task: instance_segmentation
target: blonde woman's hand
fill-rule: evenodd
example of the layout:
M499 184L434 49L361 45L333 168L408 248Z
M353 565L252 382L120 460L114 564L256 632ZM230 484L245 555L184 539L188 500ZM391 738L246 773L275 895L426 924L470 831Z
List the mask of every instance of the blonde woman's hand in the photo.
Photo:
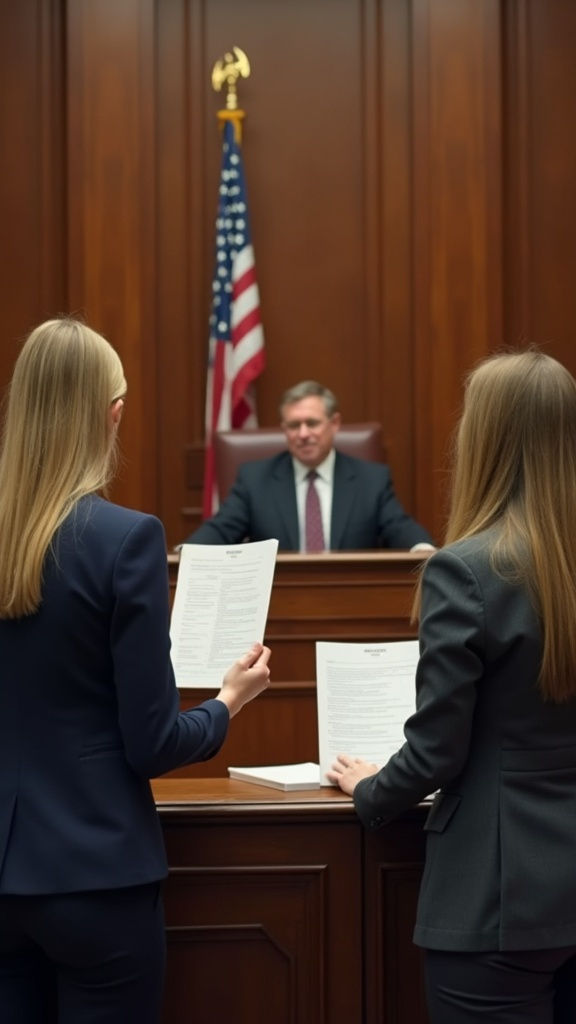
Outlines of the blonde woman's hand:
M227 706L231 718L237 714L243 706L261 693L269 685L270 675L268 664L271 654L271 650L260 643L255 643L248 652L237 660L225 674L222 687L216 698L224 702Z

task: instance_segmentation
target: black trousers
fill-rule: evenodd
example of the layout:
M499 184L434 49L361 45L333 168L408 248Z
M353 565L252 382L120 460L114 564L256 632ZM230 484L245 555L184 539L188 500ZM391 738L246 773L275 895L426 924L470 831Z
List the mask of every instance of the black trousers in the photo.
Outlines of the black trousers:
M425 950L426 990L430 1024L554 1024L576 1024L576 946L570 948L520 952L459 953Z
M165 971L165 942L163 909L160 882L123 889L42 896L0 896L0 1024L139 1024L159 1024Z

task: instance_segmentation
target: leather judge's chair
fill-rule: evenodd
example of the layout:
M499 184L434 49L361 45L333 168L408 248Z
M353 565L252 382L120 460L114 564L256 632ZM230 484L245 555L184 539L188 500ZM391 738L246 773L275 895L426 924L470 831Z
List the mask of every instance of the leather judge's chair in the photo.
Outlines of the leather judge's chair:
M240 465L247 462L270 457L286 449L286 438L281 428L258 428L221 432L214 435L214 449L216 477L220 501L225 499L232 487ZM383 448L381 423L375 422L343 425L335 435L334 444L336 448L346 454L374 462L383 462L385 455Z

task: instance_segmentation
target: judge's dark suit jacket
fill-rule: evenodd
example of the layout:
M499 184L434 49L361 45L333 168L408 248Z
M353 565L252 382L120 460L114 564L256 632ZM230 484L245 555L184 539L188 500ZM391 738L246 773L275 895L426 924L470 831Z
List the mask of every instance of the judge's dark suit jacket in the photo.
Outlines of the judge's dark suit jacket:
M41 606L38 613L20 620L0 620L0 894L44 894L131 886L158 880L168 872L162 836L148 780L179 765L209 757L219 749L227 731L229 713L222 701L209 700L194 711L181 713L170 660L167 561L163 527L157 519L93 498L83 499L61 527L45 567Z
M541 630L524 588L505 581L491 569L486 534L444 548L429 559L424 570L419 664L417 672L417 710L405 726L406 743L378 774L358 783L353 798L360 817L369 828L375 828L439 788L427 820L427 853L414 937L417 944L432 949L454 951L535 950L576 945L576 699L560 705L542 701L536 682L542 651Z
M425 529L407 515L395 495L388 466L361 460L336 451L334 472L330 550L358 550L384 547L400 549L409 548L420 542L434 543ZM253 541L277 538L280 550L300 550L297 509L292 456L287 451L270 458L247 463L241 466L230 494L215 515L204 523L188 538L186 542L206 544L239 543L247 538Z

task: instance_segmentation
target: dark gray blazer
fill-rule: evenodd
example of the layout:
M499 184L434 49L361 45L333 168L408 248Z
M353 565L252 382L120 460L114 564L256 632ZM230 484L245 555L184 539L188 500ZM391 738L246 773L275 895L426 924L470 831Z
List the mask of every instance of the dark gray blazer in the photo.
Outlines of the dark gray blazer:
M41 606L38 613L20 620L0 620L0 893L41 894L124 887L155 881L168 873L160 825L148 779L183 764L207 758L218 750L226 735L230 714L222 701L209 700L195 709L181 713L170 658L167 560L163 526L156 518L116 506L95 497L83 499L61 527L45 567Z
M406 743L376 776L358 783L353 798L359 815L368 828L376 828L439 788L426 823L427 853L414 938L419 946L447 951L525 950L576 945L576 699L560 705L542 701L536 683L542 648L541 629L523 587L503 581L490 567L485 534L441 550L429 559L424 570L419 663L417 673L417 710L405 726Z
M390 471L386 465L361 460L336 451L334 475L330 548L334 550L362 550L383 547L399 549L410 548L421 542L433 543L429 534L404 511L394 492ZM217 544L241 543L246 538L255 541L278 538L280 550L299 551L299 533L292 456L287 451L270 458L247 463L241 466L231 492L214 517L206 521L187 539L186 543Z

